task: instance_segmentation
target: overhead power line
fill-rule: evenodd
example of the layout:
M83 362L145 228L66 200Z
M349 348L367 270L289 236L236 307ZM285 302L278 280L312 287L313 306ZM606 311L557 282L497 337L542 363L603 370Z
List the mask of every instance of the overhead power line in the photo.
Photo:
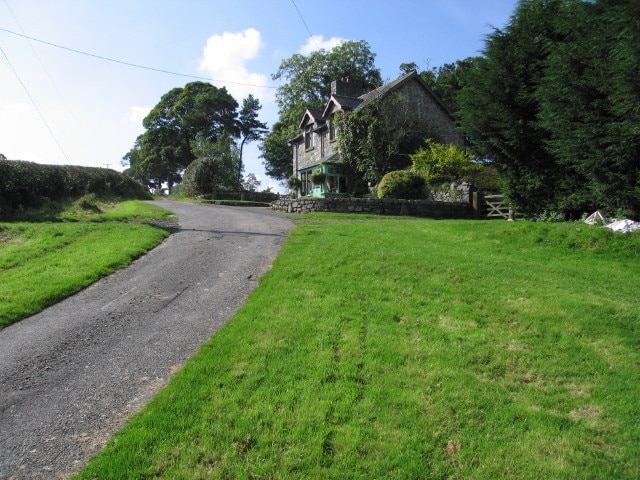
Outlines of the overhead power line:
M295 8L311 39L312 41L315 45L318 50L320 49L303 16L296 3L295 4L295 0L291 0L291 1Z
M35 108L40 117L56 144L67 161L70 163L69 159L65 151L58 140L56 136L49 125L40 109L16 70L9 59L2 47L0 45L0 51L6 60L7 64L13 72L28 97Z
M80 128L84 131L84 126L78 119L69 106L53 78L46 67L36 49L31 41L27 40L28 43L34 55L38 61L42 69L45 73L51 84L57 93L62 102L71 116ZM4 3L11 14L23 35L27 35L16 15L9 4L8 0L4 0Z
M0 31L24 38L47 45L74 53L92 57L98 59L136 68L167 74L201 80L211 81L213 82L255 87L262 88L270 88L275 89L275 86L259 85L233 81L212 79L207 77L198 76L161 69L123 61L83 51L39 39L3 28L0 28Z

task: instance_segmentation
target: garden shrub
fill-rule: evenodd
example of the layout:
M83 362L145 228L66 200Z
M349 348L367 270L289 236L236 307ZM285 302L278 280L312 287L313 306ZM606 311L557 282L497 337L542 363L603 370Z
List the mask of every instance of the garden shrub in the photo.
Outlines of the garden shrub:
M413 164L412 171L416 174L424 178L426 182L433 182L441 179L445 179L451 181L459 180L471 177L482 169L482 165L473 162L473 157L457 146L453 144L446 145L437 143L429 139L425 139L425 146L418 149L415 153L410 155Z
M427 194L426 182L422 177L410 171L402 170L390 172L384 175L377 187L377 193L379 198L410 199L419 199L426 198Z

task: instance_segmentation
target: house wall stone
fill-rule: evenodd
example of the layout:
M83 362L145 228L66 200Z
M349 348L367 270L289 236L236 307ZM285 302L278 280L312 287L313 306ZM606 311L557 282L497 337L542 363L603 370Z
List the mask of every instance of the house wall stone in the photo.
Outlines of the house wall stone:
M427 93L418 81L412 81L403 86L404 87L393 95L402 101L407 112L411 112L415 117L415 121L419 126L419 130L424 132L424 138L430 137L435 141L439 143L448 144L452 143L460 147L464 147L464 137L461 132L457 130L455 122L433 97Z
M293 144L294 152L294 174L300 170L312 167L320 164L322 159L327 157L337 151L337 141L329 141L329 132L327 128L324 128L319 131L313 131L314 141L314 146L310 148L306 149L303 141L298 143Z

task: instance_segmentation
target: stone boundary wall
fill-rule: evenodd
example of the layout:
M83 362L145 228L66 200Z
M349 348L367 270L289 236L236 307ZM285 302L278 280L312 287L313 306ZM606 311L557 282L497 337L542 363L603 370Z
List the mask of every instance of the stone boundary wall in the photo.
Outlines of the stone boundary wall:
M439 219L469 219L474 218L473 206L466 202L448 202L429 200L407 200L360 198L349 198L339 197L337 198L298 199L282 198L271 203L271 209L284 212L301 214L314 211L352 213L361 213L391 215L404 215L424 217Z

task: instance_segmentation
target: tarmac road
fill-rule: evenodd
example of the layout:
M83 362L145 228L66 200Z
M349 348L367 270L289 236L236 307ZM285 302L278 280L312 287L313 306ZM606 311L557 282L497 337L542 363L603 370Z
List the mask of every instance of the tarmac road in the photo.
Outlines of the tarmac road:
M81 292L35 315L0 331L0 479L62 479L82 467L132 413L148 402L195 351L232 316L257 284L257 279L267 271L294 224L285 217L263 208L244 208L159 201L154 203L178 214L180 228L159 246L127 268L99 281Z

